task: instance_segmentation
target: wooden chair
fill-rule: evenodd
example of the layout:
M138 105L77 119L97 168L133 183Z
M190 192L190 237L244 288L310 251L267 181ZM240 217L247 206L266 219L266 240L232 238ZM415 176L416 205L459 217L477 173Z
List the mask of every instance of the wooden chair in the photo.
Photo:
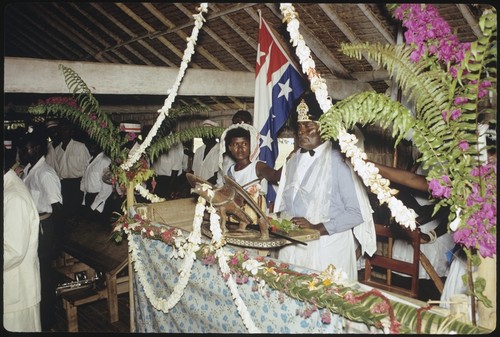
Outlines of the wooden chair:
M375 224L377 241L387 242L387 254L385 255L378 250L370 257L365 255L365 278L360 282L370 286L391 292L413 298L418 298L419 272L420 250L420 232L418 229L412 230L401 227L396 230L389 225ZM395 237L397 231L397 239L406 239L413 245L413 263L403 262L392 257L392 248ZM411 285L409 289L392 283L392 272L395 271L407 275L411 277ZM385 272L385 278L380 275L380 271ZM379 275L376 275L378 269Z

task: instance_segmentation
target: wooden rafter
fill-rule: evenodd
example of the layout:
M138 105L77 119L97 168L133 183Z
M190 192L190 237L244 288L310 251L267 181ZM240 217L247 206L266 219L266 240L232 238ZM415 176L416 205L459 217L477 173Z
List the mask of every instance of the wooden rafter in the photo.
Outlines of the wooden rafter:
M88 54L92 55L95 53L96 49L95 45L90 41L77 32L73 27L65 23L57 17L54 11L47 11L48 18L47 22L53 27L60 33L70 40L72 40L85 50ZM113 62L114 58L98 55L96 59L102 62ZM41 7L39 11L42 11ZM39 3L37 6L40 7Z
M101 30L105 35L112 37L116 41L120 40L113 32L108 29L92 16L87 13L80 8L82 7L72 3L71 5L73 9L77 11L93 24ZM128 64L133 64L133 62L127 57L117 50L111 50L116 55L123 61ZM103 46L109 49L109 44L101 39L100 40ZM132 52L131 48L128 46L126 46L129 51ZM100 51L101 54L104 51ZM98 38L97 36L94 37Z
M138 23L144 28L148 31L155 30L151 26L138 16L123 3L116 3L116 5L129 16ZM158 58L170 66L175 64L161 54L148 43L142 40L138 42L142 45L149 51ZM165 38L161 38L160 41L168 48L174 48L174 52L177 49L169 42ZM182 52L179 53L182 55Z
M389 44L393 45L396 43L393 34L384 27L382 23L374 14L368 5L364 4L357 4L357 5L363 13L370 21L378 31L382 34Z
M133 33L110 14L109 14L104 10L102 8L99 4L95 3L91 3L91 5L103 15L125 32L131 36L133 36ZM147 65L153 64L152 63L152 62L144 57L138 52L134 49L132 49L133 54L139 59ZM107 49L100 52L102 53L106 53ZM150 46L145 46L145 48L146 48Z

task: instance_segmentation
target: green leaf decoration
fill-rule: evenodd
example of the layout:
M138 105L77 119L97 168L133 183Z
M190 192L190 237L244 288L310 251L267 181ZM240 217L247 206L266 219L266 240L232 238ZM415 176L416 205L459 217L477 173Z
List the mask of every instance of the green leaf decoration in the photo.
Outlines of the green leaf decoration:
M28 112L34 115L45 115L66 118L70 120L88 133L89 137L95 141L111 159L112 163L110 169L118 183L127 186L130 181L136 184L148 180L154 175L154 171L144 164L144 160L154 160L163 152L166 151L178 142L184 142L197 137L219 137L225 129L218 127L195 127L170 134L178 123L178 119L193 116L197 114L206 113L207 108L197 105L187 107L173 108L169 110L169 115L164 119L145 154L145 159L136 163L126 172L119 166L126 161L129 150L123 146L129 141L113 123L110 117L100 109L99 103L81 77L72 69L61 64L58 68L62 71L67 86L73 97L54 97L29 107Z

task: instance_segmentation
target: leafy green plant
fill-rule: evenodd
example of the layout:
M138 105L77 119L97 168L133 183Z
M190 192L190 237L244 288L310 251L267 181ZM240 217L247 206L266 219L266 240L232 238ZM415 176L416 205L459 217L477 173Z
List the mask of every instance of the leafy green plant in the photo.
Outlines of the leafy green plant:
M496 9L492 7L484 12L478 24L483 35L470 44L458 44L458 39L448 32L443 34L443 23L433 5L418 4L388 5L407 29L405 36L408 44L395 45L368 44L342 44L341 49L345 55L359 59L365 54L388 71L410 103L410 109L384 95L373 92L364 92L353 95L333 105L320 119L322 137L338 139L342 126L351 127L356 123L363 125L378 123L384 128L392 128L392 134L396 139L396 145L411 131L413 144L422 155L417 159L428 172L429 190L437 202L434 212L445 206L450 206L449 227L455 241L463 247L471 261L478 263L477 254L489 258L496 253L496 161L486 163L480 159L489 147L479 141L483 124L495 128L496 99L491 99L496 93L497 37L497 22ZM488 306L489 302L481 293L483 288L475 286L475 295ZM433 29L433 33L423 38L424 34ZM479 278L474 284L483 284Z
M343 44L341 49L348 56L360 58L362 54L367 55L388 71L414 106L414 112L398 102L393 101L385 95L372 92L365 92L353 95L335 104L320 120L323 136L337 139L342 124L349 128L358 123L363 125L377 123L386 128L391 127L397 144L412 130L413 143L422 155L418 160L422 162L424 169L428 169L428 181L446 176L451 180L451 194L449 198L440 199L436 208L449 204L452 208L450 221L454 219L456 210L461 208L463 222L468 218L470 207L466 206L467 197L471 192L472 182L481 183L481 177L473 177L470 173L473 168L479 165L479 153L485 149L478 147L478 129L482 120L490 119L489 123L494 123L493 107L489 106L487 95L481 97L477 94L483 88L481 83L491 83L487 90L494 93L496 81L496 13L494 9L482 15L480 25L484 36L472 43L455 76L451 76L449 67L443 67L436 56L427 55L416 62L412 62L412 53L415 49L413 45L384 46L379 44ZM460 116L456 119L449 113L460 108ZM457 98L462 98L463 104L457 103Z
M63 74L67 85L73 97L53 97L33 105L28 110L29 114L55 116L69 119L89 134L89 138L95 140L112 161L110 169L118 183L127 186L129 182L140 183L150 178L154 173L145 162L147 158L154 160L164 151L166 151L179 141L183 142L198 137L217 137L221 135L224 129L220 127L194 127L167 135L180 117L195 113L206 112L206 108L199 106L181 107L176 109L172 108L162 123L150 146L146 151L146 157L138 161L127 172L119 166L126 161L129 151L125 145L130 139L121 133L119 127L115 126L109 116L100 109L99 103L83 80L75 71L61 64L59 67Z

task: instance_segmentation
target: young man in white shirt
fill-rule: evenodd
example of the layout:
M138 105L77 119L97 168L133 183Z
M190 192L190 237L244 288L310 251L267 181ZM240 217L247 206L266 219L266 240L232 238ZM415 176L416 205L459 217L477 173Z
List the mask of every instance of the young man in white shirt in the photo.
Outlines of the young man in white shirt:
M56 284L56 276L51 262L59 255L63 229L63 198L61 192L61 183L54 169L44 161L47 150L47 139L44 133L35 131L24 137L21 143L19 156L21 164L25 166L25 174L23 179L36 205L40 220L40 230L38 252L40 264L41 288L42 292L41 303L41 313L42 331L49 331L55 322L55 310L56 298L55 294Z

